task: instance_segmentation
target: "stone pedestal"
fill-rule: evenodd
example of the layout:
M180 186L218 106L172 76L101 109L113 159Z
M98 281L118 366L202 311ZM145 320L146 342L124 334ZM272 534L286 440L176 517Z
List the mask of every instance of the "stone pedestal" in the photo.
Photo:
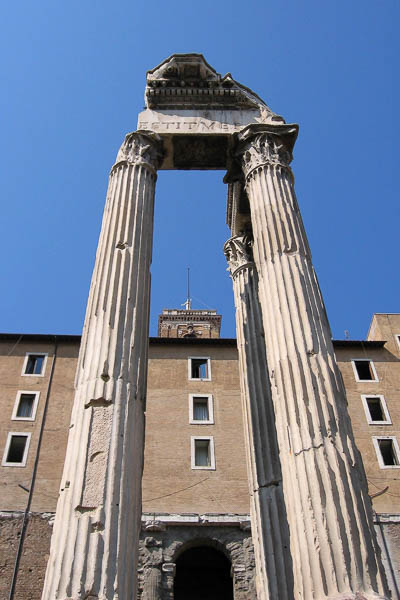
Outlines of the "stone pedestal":
M256 575L257 593L259 598L278 598L282 600L293 599L293 577L292 564L289 549L289 534L282 487L282 480L273 406L267 367L263 327L258 295L258 279L252 256L252 238L248 235L237 235L227 241L224 248L233 283L236 312L237 338L242 401L249 480L251 506L252 532L256 562Z
M72 414L70 434L43 596L43 600L98 598L104 600L127 600L135 597L136 561L141 512L141 479L143 462L144 415L147 369L148 327L154 198L156 171L161 154L161 144L157 134L129 133L123 144L111 172L106 204L85 320L76 380L76 395Z
M292 174L289 167L291 151L297 131L295 127L282 125L266 126L248 126L238 137L237 156L241 163L250 205L254 241L253 252L259 278L258 293L262 311L269 375L275 412L285 500L290 533L290 546L294 570L294 597L303 600L330 598L364 599L389 597L372 522L372 509L361 459L354 443L343 384L335 359L329 326L294 191ZM260 441L255 437L255 458L261 454Z

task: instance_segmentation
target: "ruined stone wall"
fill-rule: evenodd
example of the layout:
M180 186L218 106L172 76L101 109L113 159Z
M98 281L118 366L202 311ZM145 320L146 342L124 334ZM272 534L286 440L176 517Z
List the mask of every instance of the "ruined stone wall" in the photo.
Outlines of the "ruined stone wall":
M393 600L400 600L400 515L394 515L382 514L375 517L375 528L378 540L382 553L382 561L384 565L389 587L392 593Z
M173 600L174 563L179 553L193 545L211 545L224 552L231 561L233 566L232 574L234 579L235 600L255 600L254 554L250 531L243 530L238 527L212 526L174 525L159 531L154 531L143 529L140 542L139 573L139 596L141 600L150 600L149 585L155 569L159 577L159 600ZM50 513L33 513L29 519L20 564L14 598L18 600L40 600L49 550L54 515ZM383 560L394 600L400 599L400 521L397 515L380 515L375 523ZM0 600L8 600L23 517L23 513L9 513L1 512L0 517Z
M186 549L196 546L211 546L223 552L230 561L232 566L231 573L233 581L234 600L256 600L255 579L255 567L254 552L250 530L243 530L238 526L188 526L176 525L166 527L164 531L142 531L140 543L139 572L139 600L152 600L156 597L160 600L173 600L173 592L175 568L175 562L180 554Z

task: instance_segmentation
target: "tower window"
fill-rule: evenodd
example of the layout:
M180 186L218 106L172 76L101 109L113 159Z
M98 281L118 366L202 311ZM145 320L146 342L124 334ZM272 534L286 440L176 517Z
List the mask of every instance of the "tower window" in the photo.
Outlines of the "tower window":
M396 437L373 437L373 441L375 448L378 460L379 465L381 469L394 468L400 468L400 451L398 443Z
M23 467L25 466L28 452L31 434L22 432L9 432L4 453L2 462L2 466L10 466Z
M35 418L37 406L39 398L40 392L22 391L18 391L14 407L12 416L12 420L28 420L33 421Z
M211 380L211 376L210 359L207 357L190 357L188 366L189 370L189 379L194 380Z
M42 376L44 375L47 358L47 353L27 353L23 366L22 375L29 375Z
M193 394L189 394L189 422L192 424L214 424L213 409L213 399L211 394L203 395Z
M214 444L212 436L203 436L199 437L191 437L191 469L204 469L215 470L215 463Z
M369 359L353 359L352 361L353 369L355 376L357 382L363 382L372 381L377 382L378 378L373 362Z
M384 425L391 424L391 421L386 402L383 395L363 395L361 396L368 423L371 424Z

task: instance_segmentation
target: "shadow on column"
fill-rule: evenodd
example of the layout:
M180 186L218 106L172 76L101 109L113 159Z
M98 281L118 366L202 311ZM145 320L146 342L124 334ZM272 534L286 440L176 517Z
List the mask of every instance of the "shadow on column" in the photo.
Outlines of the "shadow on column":
M233 600L233 587L230 573L231 569L231 563L222 552L208 546L201 546L188 549L181 554L176 562L176 572L174 584L174 600L214 600Z

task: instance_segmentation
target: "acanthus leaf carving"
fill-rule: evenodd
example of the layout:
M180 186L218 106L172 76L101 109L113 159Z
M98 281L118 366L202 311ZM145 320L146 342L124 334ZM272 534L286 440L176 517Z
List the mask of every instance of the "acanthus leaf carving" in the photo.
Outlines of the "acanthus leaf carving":
M253 239L251 233L242 233L227 240L224 246L224 253L229 266L228 269L232 277L236 275L238 271L245 267L254 267L253 258L253 253L252 249L253 243Z
M162 142L161 137L152 132L144 133L133 132L126 135L125 139L118 153L115 165L121 162L125 162L129 164L141 165L146 167L155 173L160 164L163 155L162 148Z
M246 177L256 168L267 164L272 165L276 165L288 168L292 159L292 155L283 141L280 137L271 133L259 133L247 141L239 150L237 155L241 162L242 169Z

